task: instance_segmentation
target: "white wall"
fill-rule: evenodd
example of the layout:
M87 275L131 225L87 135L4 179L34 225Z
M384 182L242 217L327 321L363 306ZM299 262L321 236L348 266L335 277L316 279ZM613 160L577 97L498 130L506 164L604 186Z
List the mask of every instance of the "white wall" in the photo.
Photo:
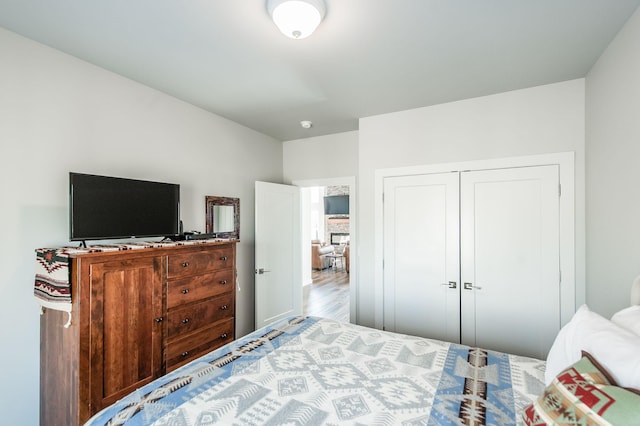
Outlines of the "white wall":
M576 280L579 293L584 283L584 154L584 79L571 81L411 110L360 119L358 180L359 206L358 224L360 238L359 253L358 323L373 327L375 315L374 284L374 174L376 169L444 163L571 151L575 152L576 226Z
M629 20L586 77L586 135L587 201L586 205L587 229L587 301L591 308L607 316L628 305L631 282L640 272L640 140L640 8Z
M4 227L0 256L1 279L0 284L0 340L2 347L0 358L0 388L3 424L38 424L39 372L39 311L33 296L34 248L68 245L68 171L76 171L181 183L182 217L186 229L205 230L204 196L209 195L240 197L242 242L238 246L238 268L241 291L237 302L237 332L241 335L253 330L253 296L254 180L282 181L282 148L280 142L144 86L8 32L0 28L0 156L3 162L0 167L1 197L0 222Z
M352 176L357 176L358 158L358 131L342 133L283 142L283 178L285 183L290 183L294 181L321 178Z

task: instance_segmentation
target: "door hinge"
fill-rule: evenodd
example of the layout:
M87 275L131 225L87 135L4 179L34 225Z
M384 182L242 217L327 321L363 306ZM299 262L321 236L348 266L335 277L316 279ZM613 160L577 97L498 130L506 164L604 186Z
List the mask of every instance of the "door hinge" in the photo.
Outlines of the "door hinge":
M558 196L561 197L561 184L559 184L558 187Z

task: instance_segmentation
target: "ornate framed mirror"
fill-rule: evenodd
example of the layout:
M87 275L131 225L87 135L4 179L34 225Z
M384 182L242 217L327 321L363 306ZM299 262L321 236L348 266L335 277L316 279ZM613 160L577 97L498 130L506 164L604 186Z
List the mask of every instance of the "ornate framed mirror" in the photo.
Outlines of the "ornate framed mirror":
M240 223L239 198L212 196L205 196L206 216L206 233L214 233L217 238L228 238L239 239L240 231Z

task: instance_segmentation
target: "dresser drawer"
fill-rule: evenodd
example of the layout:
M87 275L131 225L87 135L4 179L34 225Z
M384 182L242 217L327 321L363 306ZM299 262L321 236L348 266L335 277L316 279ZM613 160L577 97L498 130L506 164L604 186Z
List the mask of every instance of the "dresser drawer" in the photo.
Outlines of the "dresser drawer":
M195 251L189 251L178 254L173 254L168 256L168 278L176 278L192 276L227 268L231 268L234 264L234 253L233 246L221 246L219 248Z
M208 298L225 293L233 292L234 283L233 280L234 271L230 269L221 271L192 277L169 281L167 291L167 308L171 309L178 306Z
M167 339L175 338L184 333L197 330L199 328L207 326L219 320L234 316L234 295L230 293L189 306L169 311L167 315Z
M204 328L200 331L191 334L168 344L166 350L166 368L167 372L172 370L199 356L203 355L233 340L234 338L234 318L229 319Z

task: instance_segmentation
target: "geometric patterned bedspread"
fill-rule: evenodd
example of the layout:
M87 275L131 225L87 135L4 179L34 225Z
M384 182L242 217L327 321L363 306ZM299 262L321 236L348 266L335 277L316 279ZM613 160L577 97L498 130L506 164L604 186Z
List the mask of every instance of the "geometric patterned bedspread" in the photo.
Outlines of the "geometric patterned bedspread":
M520 410L543 392L544 361L478 349L456 344L399 334L313 317L295 317L261 329L204 356L138 390L94 416L87 425L203 425L218 424L241 425L339 425L520 425Z

